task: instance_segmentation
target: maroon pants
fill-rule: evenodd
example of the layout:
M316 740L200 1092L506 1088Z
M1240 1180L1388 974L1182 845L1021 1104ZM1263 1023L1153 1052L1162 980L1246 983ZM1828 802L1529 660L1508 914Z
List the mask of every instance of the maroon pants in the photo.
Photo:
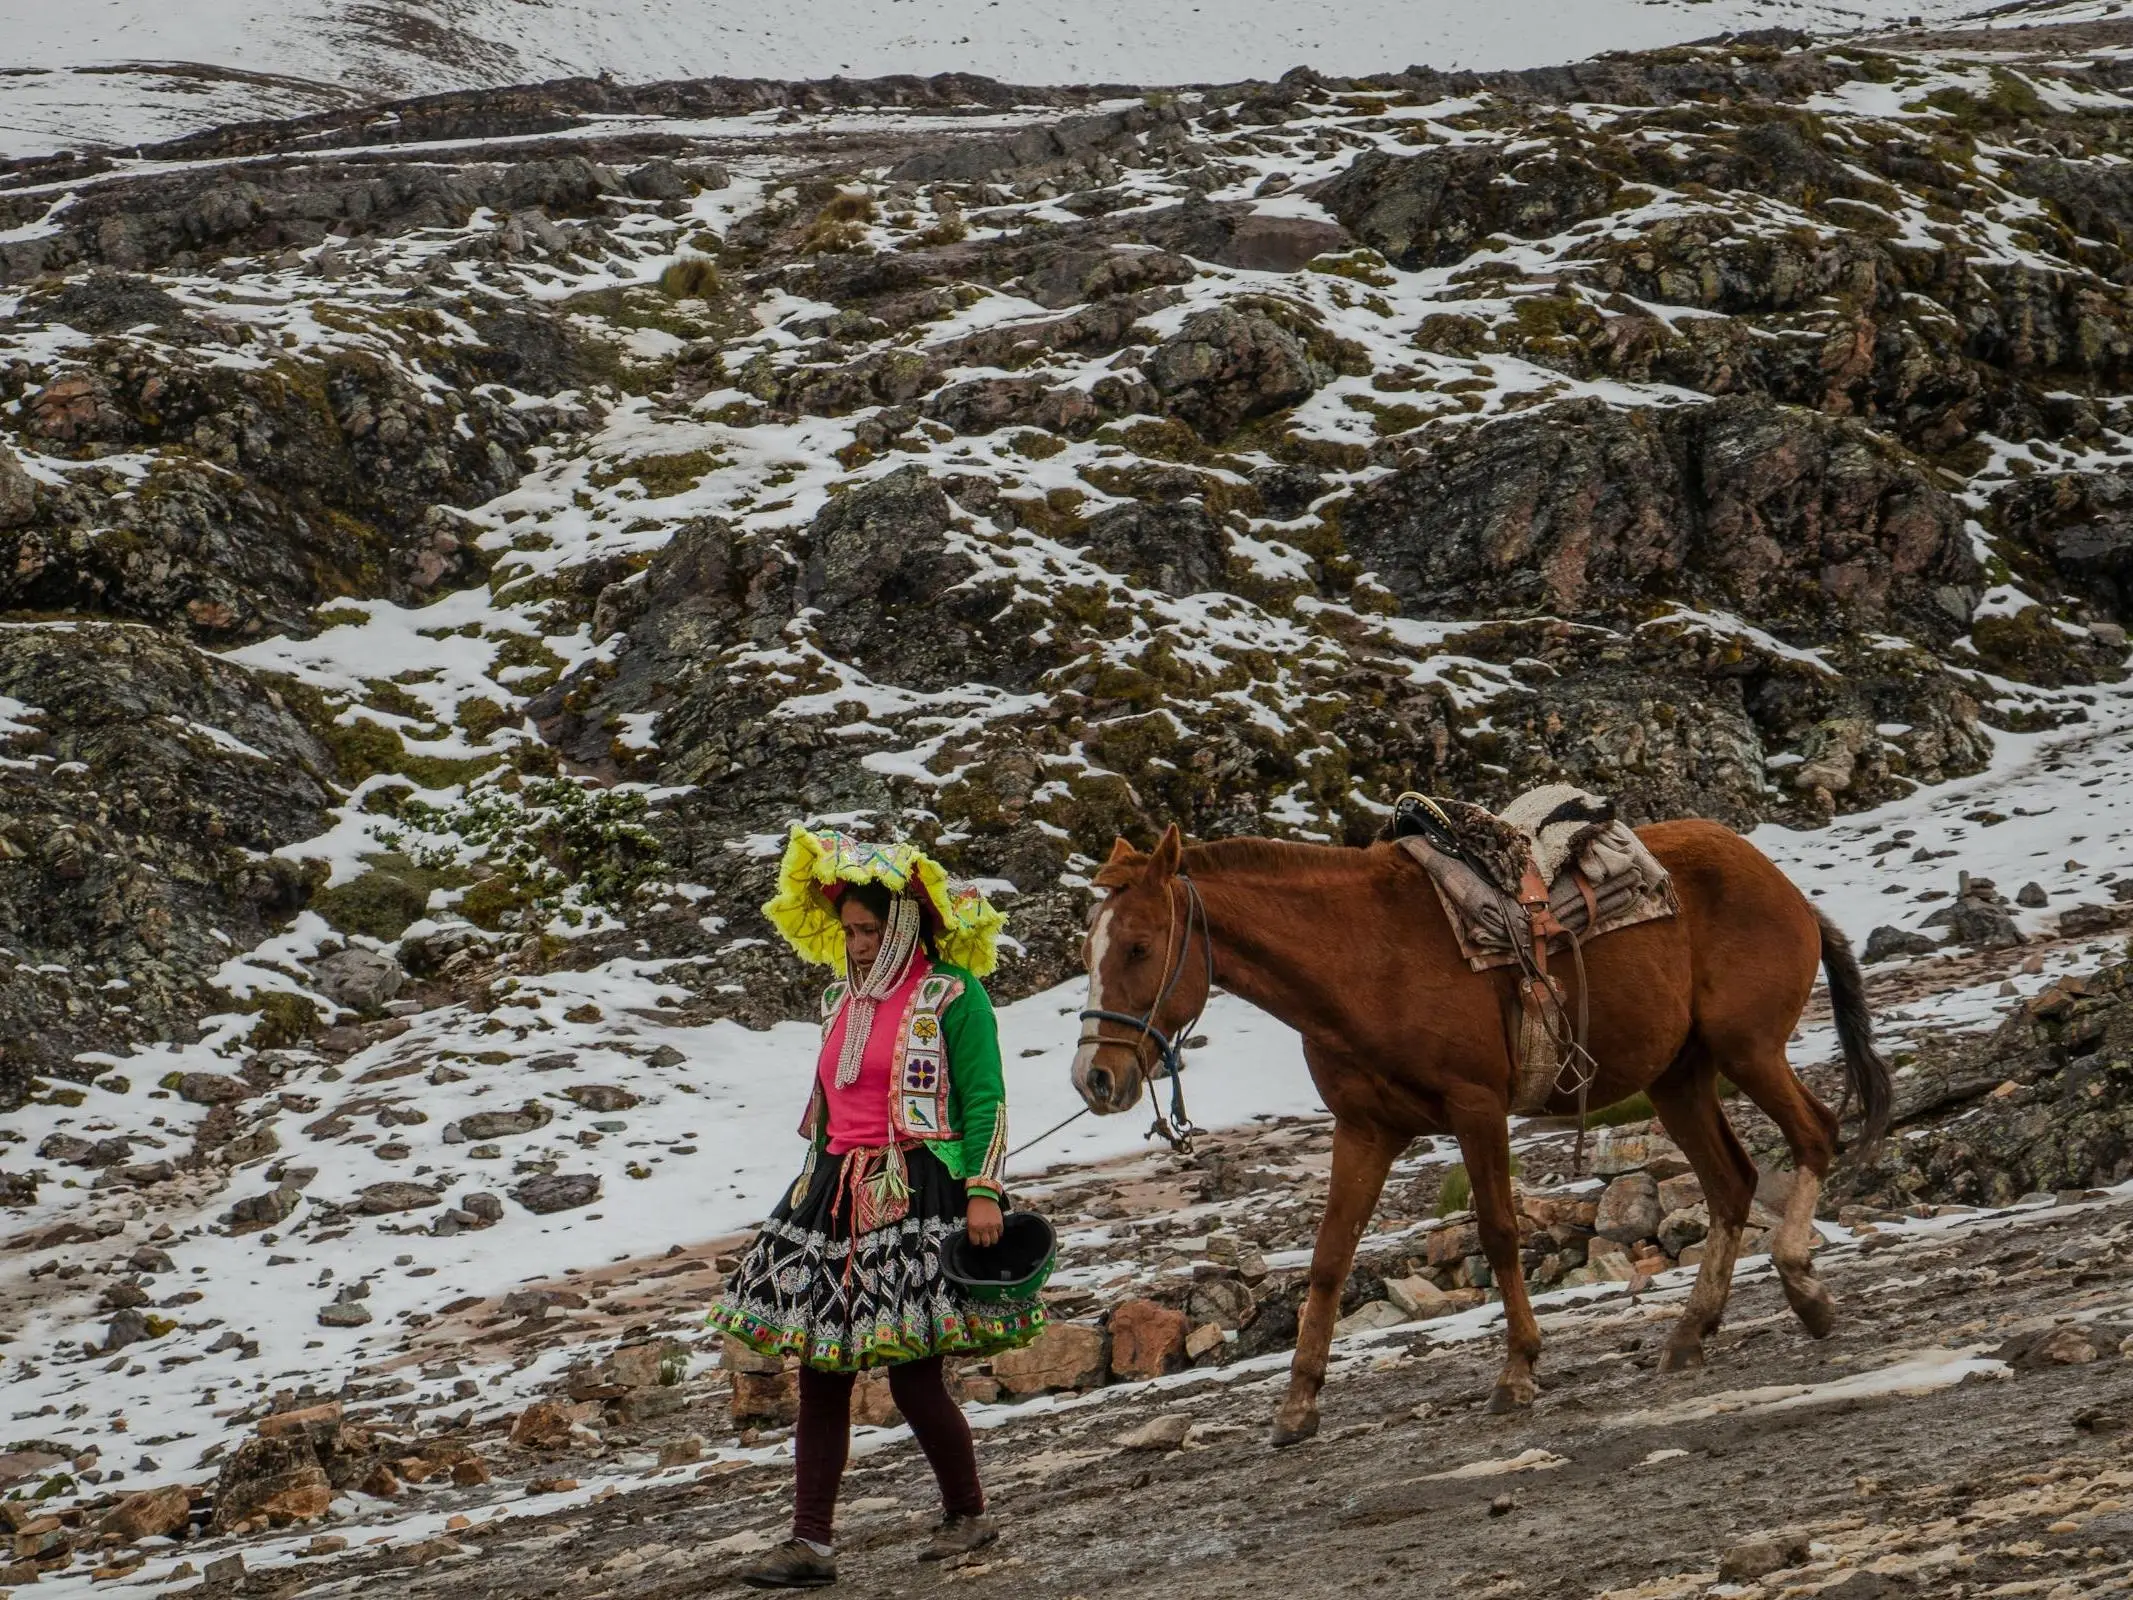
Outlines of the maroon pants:
M851 1399L855 1376L802 1366L799 1373L800 1406L795 1438L797 1492L794 1537L830 1544L836 1498L849 1453ZM935 1475L946 1513L976 1515L984 1509L971 1432L959 1406L947 1391L942 1358L937 1356L887 1368L892 1397L919 1443Z

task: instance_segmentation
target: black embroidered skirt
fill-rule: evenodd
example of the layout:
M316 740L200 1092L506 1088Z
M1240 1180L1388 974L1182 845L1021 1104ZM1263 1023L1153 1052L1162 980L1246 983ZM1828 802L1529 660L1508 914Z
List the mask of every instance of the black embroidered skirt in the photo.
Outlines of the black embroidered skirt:
M909 1204L900 1218L858 1232L846 1158L821 1154L768 1218L707 1321L761 1354L794 1355L809 1366L832 1371L859 1371L944 1354L984 1355L1028 1343L1042 1331L1047 1317L1038 1301L979 1304L963 1298L941 1272L941 1245L965 1219L964 1185L922 1144L904 1152Z

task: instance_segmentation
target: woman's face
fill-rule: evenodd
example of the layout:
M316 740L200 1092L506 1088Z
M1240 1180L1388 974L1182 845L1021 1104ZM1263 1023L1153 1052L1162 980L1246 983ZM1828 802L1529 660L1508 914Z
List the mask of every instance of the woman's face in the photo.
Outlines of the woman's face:
M856 966L870 966L878 954L882 940L883 924L873 911L848 896L838 912L845 934L849 960Z

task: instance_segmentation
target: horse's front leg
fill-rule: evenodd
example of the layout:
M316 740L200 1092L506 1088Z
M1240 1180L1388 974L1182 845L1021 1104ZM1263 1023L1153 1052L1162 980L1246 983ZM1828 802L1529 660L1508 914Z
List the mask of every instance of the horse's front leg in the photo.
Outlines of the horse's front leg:
M1391 1164L1405 1146L1407 1140L1336 1119L1333 1138L1331 1175L1326 1207L1319 1226L1288 1391L1276 1415L1271 1442L1278 1448L1314 1437L1319 1427L1318 1399L1324 1380L1333 1327L1338 1317L1340 1295L1352 1265L1358 1241L1369 1222Z
M1517 1213L1512 1190L1507 1110L1500 1101L1478 1099L1449 1106L1451 1124L1466 1164L1482 1249L1502 1297L1506 1327L1507 1357L1488 1406L1491 1412L1502 1412L1529 1406L1538 1390L1533 1368L1541 1352L1541 1337L1524 1282Z

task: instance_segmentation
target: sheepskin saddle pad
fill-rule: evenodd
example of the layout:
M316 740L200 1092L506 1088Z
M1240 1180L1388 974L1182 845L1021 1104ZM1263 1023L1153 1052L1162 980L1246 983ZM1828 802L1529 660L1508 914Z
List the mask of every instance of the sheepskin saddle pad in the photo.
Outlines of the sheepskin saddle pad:
M1389 830L1396 843L1426 871L1445 909L1468 964L1476 971L1519 963L1521 951L1531 951L1536 931L1520 896L1531 880L1546 888L1555 923L1582 942L1625 927L1679 914L1679 902L1668 874L1606 800L1570 785L1552 784L1529 791L1496 813L1466 802L1402 795ZM1557 933L1547 941L1558 950L1567 941Z

